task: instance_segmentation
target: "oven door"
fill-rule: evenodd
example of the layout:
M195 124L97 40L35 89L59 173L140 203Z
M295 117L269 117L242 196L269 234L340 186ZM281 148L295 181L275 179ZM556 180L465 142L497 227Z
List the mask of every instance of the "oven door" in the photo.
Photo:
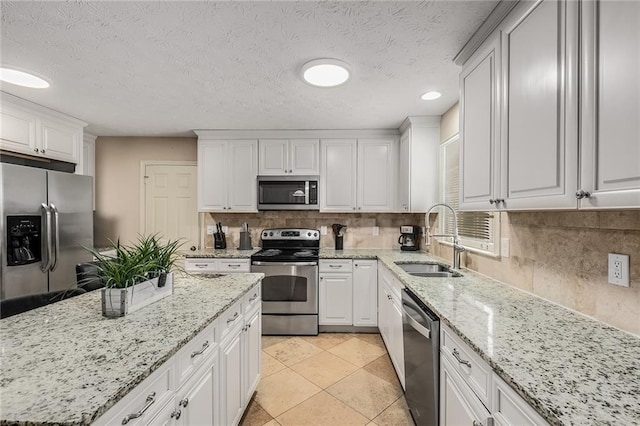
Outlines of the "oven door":
M268 262L252 261L251 271L265 274L262 283L262 314L318 314L318 262Z

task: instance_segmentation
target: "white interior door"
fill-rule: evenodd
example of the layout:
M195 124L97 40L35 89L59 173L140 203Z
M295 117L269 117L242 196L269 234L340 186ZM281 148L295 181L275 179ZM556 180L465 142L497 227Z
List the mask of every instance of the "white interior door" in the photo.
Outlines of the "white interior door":
M162 237L172 240L180 239L184 242L182 249L188 249L193 246L198 247L199 235L199 225L197 209L197 170L195 165L169 164L146 164L145 168L144 187L144 226L141 232L146 235L158 234Z

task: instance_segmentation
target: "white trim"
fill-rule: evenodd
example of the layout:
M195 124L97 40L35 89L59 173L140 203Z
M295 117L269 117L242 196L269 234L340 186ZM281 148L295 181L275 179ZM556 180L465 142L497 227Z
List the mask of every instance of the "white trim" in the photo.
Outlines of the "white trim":
M51 118L62 120L67 124L78 125L76 126L86 127L88 123L69 115L32 102L0 90L0 99L2 103L6 102L16 107L23 108L27 108L29 112L36 112L47 115Z
M255 129L249 130L243 130L221 129L220 130L194 129L193 131L199 138L206 139L293 139L301 138L302 139L308 138L319 139L338 139L345 138L354 139L399 136L400 133L398 129L364 129L324 130L321 129L315 130L293 129L289 130L270 130L266 129L262 130Z
M145 201L146 197L145 182L144 184L146 167L150 165L186 166L197 166L197 161L182 161L160 160L140 160L139 179L139 210L140 212L138 234L144 234L145 223L146 207ZM199 227L200 229L200 222L201 218L198 214Z
M402 134L406 130L411 127L416 128L433 128L440 127L441 117L439 116L408 116L399 127L399 132Z

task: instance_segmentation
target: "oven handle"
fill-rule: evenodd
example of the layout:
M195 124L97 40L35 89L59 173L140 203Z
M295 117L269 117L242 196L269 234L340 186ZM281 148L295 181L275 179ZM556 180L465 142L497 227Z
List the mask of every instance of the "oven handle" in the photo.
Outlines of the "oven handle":
M266 262L254 261L253 260L252 265L261 266L317 266L319 262Z

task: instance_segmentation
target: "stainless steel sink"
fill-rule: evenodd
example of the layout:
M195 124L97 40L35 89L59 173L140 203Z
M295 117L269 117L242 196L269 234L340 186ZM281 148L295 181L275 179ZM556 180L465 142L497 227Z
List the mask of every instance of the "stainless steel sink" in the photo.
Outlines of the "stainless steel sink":
M454 271L448 266L435 263L427 262L414 263L408 262L395 262L398 266L410 275L422 277L442 277L440 278L459 277L463 276L458 272Z

